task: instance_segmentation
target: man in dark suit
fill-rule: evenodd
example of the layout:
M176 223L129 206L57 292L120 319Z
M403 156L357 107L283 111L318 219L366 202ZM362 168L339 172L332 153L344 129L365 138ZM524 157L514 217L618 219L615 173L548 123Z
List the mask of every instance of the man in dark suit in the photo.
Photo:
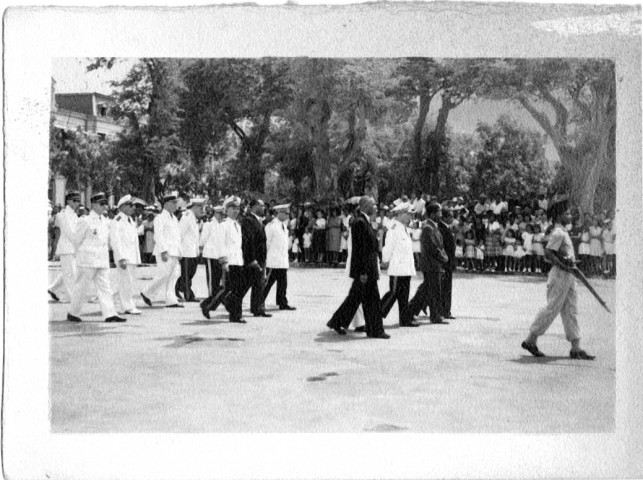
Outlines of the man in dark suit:
M328 327L334 330L340 335L344 335L358 308L361 303L364 312L366 333L369 338L387 339L391 337L384 331L380 306L380 297L377 282L379 278L378 251L378 242L377 237L371 226L371 218L376 212L375 201L372 197L362 196L359 203L360 210L353 221L351 227L352 251L350 269L350 276L354 281L346 298L327 324Z
M272 315L265 312L264 297L263 293L265 282L265 274L267 250L266 241L266 235L264 229L262 215L263 217L265 207L263 201L259 199L252 199L249 203L250 212L241 220L243 263L244 274L246 278L246 285L251 286L251 311L255 317L271 317Z
M448 257L448 262L444 267L444 271L442 277L442 316L447 319L454 319L451 313L452 293L452 286L453 272L456 268L455 249L455 237L451 229L454 220L453 211L450 209L444 209L442 212L442 218L438 222L438 227L443 239L444 249Z
M423 272L424 278L423 282L418 288L413 298L409 303L404 314L404 320L399 323L410 323L414 321L414 317L419 313L423 306L428 304L430 309L430 323L445 323L442 316L441 276L443 271L443 267L448 263L448 257L445 251L442 237L437 224L441 216L441 206L435 202L425 206L428 219L422 231L420 240L421 246L421 253L419 269Z

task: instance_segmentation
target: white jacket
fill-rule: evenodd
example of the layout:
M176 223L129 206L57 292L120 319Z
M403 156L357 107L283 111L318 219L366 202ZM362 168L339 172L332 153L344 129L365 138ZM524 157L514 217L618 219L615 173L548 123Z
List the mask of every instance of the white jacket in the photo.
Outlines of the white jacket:
M179 227L181 239L181 252L183 257L194 258L198 257L199 253L199 226L195 215L191 210L187 210L183 214L179 223Z
M224 239L222 235L223 231L219 222L214 218L210 221L205 223L202 230L199 243L203 248L202 256L205 258L218 259L222 257Z
M77 253L77 267L100 268L109 268L109 257L108 246L110 229L109 228L109 221L106 217L100 216L92 210L88 215L81 218L78 225L79 231L80 244Z
M57 244L56 255L71 254L75 254L80 240L78 234L78 226L79 218L74 210L69 205L65 209L57 214L55 220L55 224L60 230L60 236Z
M223 239L221 252L221 257L225 257L229 266L243 266L242 239L241 226L237 221L227 218L220 225L220 234L222 239Z
M119 214L111 221L110 226L109 240L114 254L114 260L117 264L122 259L126 260L126 263L135 265L141 263L138 233L136 222L123 212L119 212Z
M266 268L285 269L289 268L288 245L288 230L285 224L277 218L275 218L265 227L267 250Z
M415 276L416 272L414 265L413 248L413 243L410 235L405 226L397 220L393 220L388 231L382 253L382 261L389 264L387 272L388 276Z
M175 216L165 209L154 218L154 238L155 244L153 252L154 255L159 255L165 251L169 256L178 257L182 257L181 242L181 236L179 228L179 223Z

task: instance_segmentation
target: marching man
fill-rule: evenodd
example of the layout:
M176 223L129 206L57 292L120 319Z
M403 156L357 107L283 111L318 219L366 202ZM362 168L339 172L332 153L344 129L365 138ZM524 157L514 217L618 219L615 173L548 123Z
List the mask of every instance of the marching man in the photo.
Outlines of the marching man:
M134 208L131 195L126 195L120 199L117 205L120 211L110 224L110 233L109 237L117 267L117 290L122 308L125 314L138 315L142 312L135 307L133 297L136 292L134 274L135 268L141 261L136 221L131 218Z
M385 319L397 299L399 311L399 321L401 327L419 327L419 322L403 317L408 304L411 277L416 275L414 263L412 240L407 229L413 210L411 203L401 203L391 210L395 217L390 224L382 254L383 258L383 264L388 264L387 274L389 275L389 290L381 300L382 315Z
M59 296L56 292L63 286L66 294L65 301L70 301L75 288L77 272L76 253L78 242L77 230L79 218L76 213L80 205L80 194L77 192L70 192L65 196L66 208L56 215L55 222L56 226L60 229L60 235L55 254L60 256L61 273L49 287L48 292L53 300L59 301Z
M273 208L276 213L276 217L265 227L267 248L267 257L266 262L267 272L267 281L264 290L264 302L267 297L272 286L276 281L277 285L276 300L280 310L295 310L295 308L289 305L286 294L287 288L287 271L289 267L288 248L288 230L285 223L289 218L290 204L277 205Z
M223 271L226 277L223 303L229 313L229 321L233 323L247 323L242 317L242 300L250 285L245 275L242 245L242 233L241 224L237 221L240 211L240 197L232 196L225 199L223 204L227 217L221 224L222 254L221 262ZM202 312L208 318L207 311L202 308Z
M109 237L109 221L104 215L106 211L107 200L104 193L99 193L91 197L91 212L79 221L78 232L80 242L77 254L77 260L78 276L72 299L70 311L67 317L67 321L78 322L82 321L80 317L88 286L92 283L95 284L101 310L106 322L123 322L127 320L116 315L110 286L108 245Z
M155 244L153 252L156 258L156 277L140 295L148 306L152 306L152 301L166 301L166 308L184 308L178 302L175 292L176 283L180 275L179 259L181 258L181 239L178 221L174 214L178 207L176 194L167 194L163 199L163 211L154 218L154 238Z
M203 215L203 205L205 200L201 198L194 198L188 204L188 208L181 217L179 224L179 228L181 240L181 249L182 257L180 260L180 277L176 285L176 292L181 292L186 302L196 302L195 294L192 289L192 280L197 270L199 253L199 237L200 235L198 221Z
M222 300L224 292L224 286L222 285L223 273L223 264L225 261L224 253L225 231L223 227L224 217L224 206L218 206L214 208L214 217L211 221L206 223L201 234L200 243L203 248L202 255L206 262L206 274L209 296L201 302L200 307L205 318L209 319L209 312L216 310Z

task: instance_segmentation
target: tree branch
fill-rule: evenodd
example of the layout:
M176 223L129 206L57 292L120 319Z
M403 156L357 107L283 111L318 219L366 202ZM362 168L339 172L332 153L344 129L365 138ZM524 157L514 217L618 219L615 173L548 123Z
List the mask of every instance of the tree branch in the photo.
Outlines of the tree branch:
M521 104L539 124L550 137L554 143L556 147L563 145L563 139L551 123L547 115L535 108L524 95L516 97Z

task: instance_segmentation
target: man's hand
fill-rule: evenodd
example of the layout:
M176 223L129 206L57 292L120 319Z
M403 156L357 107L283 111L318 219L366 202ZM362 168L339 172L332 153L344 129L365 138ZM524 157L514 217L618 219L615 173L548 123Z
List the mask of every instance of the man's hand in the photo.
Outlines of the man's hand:
M225 262L221 264L222 266L222 270L227 273L228 271L229 273L229 267L227 262Z
M127 264L125 259L120 259L118 263L119 263L119 267L124 270L127 268Z
M167 252L162 252L161 254L161 258L163 262L167 262L168 258L168 256Z
M363 274L359 276L361 277L359 278L361 283L364 284L368 281L368 276L367 274Z
M251 268L252 267L258 270L261 270L261 267L256 260L250 263Z

